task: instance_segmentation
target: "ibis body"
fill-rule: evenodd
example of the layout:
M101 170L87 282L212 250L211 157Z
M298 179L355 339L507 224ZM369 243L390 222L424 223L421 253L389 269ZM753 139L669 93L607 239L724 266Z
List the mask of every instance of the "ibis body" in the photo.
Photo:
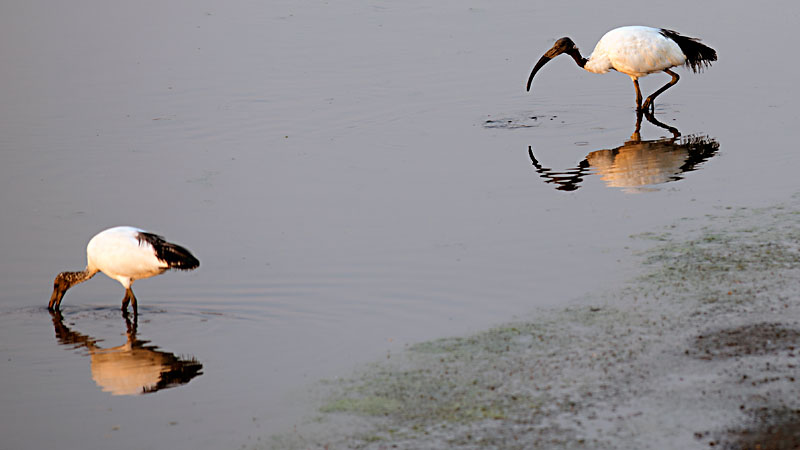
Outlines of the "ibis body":
M679 76L669 69L684 65L696 72L717 60L716 51L700 42L697 38L686 37L672 30L642 26L627 26L614 29L606 33L598 42L594 50L588 59L582 57L577 47L569 37L560 38L549 51L543 55L534 67L528 79L527 90L530 91L534 75L551 59L563 53L570 55L581 68L593 73L604 73L613 70L629 75L633 81L636 92L637 110L653 108L654 98L678 82ZM662 71L672 76L672 80L648 97L643 104L638 79L650 74Z
M166 241L160 236L134 227L122 226L105 230L92 237L87 246L87 267L81 272L63 272L57 275L54 281L54 288L48 307L51 311L59 309L65 292L74 285L88 280L98 272L102 272L111 278L120 282L126 290L122 303L122 309L125 313L130 301L134 314L138 314L137 301L131 288L132 283L136 280L158 275L169 269L191 270L199 266L199 261L186 249L180 246Z

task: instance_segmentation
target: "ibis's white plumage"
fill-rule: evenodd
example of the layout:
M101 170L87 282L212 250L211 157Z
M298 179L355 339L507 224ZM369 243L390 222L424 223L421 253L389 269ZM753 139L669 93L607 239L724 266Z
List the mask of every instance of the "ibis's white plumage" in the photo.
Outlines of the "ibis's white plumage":
M609 31L598 41L593 52L585 64L584 69L593 73L605 73L612 69L630 76L635 79L649 74L658 72L685 64L686 57L678 44L673 40L666 37L660 29L642 26L626 26Z
M121 283L126 290L122 305L123 312L127 310L128 302L132 303L133 311L137 314L137 301L131 289L132 283L136 280L158 275L169 269L191 270L199 266L199 261L186 249L178 245L165 241L162 237L135 227L121 226L104 230L93 237L87 245L87 265L85 270L77 272L62 272L55 278L53 293L48 306L50 310L58 310L64 293L72 286L90 279L98 272L102 272Z
M148 278L162 273L169 268L167 262L158 259L152 244L146 241L140 241L138 236L146 231L133 227L121 226L108 229L99 233L90 240L87 246L87 264L90 271L101 271L109 277L118 281L127 289L134 280Z

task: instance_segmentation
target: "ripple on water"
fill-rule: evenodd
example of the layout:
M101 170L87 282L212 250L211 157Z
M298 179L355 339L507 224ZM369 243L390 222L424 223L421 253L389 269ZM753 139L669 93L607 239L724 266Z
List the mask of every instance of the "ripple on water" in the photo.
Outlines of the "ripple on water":
M563 119L560 121L556 115L521 115L517 116L499 117L488 119L483 123L484 128L493 129L508 129L531 128L538 127L549 121L559 121L559 123L564 123Z

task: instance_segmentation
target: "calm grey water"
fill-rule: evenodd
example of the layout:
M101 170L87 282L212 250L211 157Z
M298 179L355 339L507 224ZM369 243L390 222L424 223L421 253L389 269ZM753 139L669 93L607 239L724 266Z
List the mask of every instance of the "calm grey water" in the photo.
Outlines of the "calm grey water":
M489 2L448 0L436 2L133 2L4 2L0 8L0 321L0 449L237 448L289 428L309 412L302 399L309 386L421 340L468 332L611 288L637 273L629 236L729 206L773 204L797 192L798 126L794 27L800 7L789 2L767 9L750 3L735 14L718 14L722 5L674 2L644 7L635 2ZM630 142L635 125L633 84L622 74L593 75L577 69L570 58L556 59L538 74L531 94L523 88L532 64L561 36L570 35L587 57L604 31L627 23L663 26L700 38L718 50L719 62L699 76L680 69L681 81L657 100L656 119L682 133L677 141L668 130L643 121L640 142ZM66 293L62 321L45 311L56 272L84 268L86 243L99 230L122 223L158 232L192 250L201 261L200 269L137 282L141 316L135 329L118 314L123 288L102 274ZM641 81L645 94L659 88L669 77L656 74ZM139 384L156 392L129 396ZM704 143L700 154L686 142Z

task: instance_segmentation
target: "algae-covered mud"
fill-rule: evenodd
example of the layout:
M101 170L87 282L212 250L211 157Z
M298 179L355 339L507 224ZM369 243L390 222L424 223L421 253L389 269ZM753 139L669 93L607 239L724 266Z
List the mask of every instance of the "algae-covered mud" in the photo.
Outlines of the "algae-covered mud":
M269 438L269 448L529 448L687 449L691 448L760 449L800 449L800 283L800 197L794 196L787 204L760 209L722 207L704 218L679 220L669 228L632 236L633 241L656 243L651 249L631 256L643 260L644 272L620 291L592 294L566 308L544 312L467 337L455 337L420 343L361 370L351 378L323 384L319 412L287 433Z

